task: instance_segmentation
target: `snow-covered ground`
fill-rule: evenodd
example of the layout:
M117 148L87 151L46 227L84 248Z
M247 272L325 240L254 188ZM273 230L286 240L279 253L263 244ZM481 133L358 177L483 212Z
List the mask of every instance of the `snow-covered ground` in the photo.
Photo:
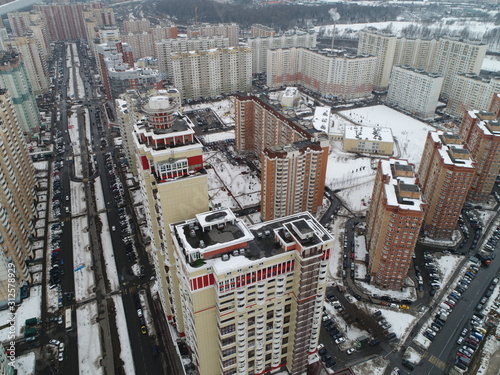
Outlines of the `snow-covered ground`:
M92 265L92 259L90 247L90 241L88 231L87 216L75 218L72 219L73 247L73 262L75 285L75 297L77 302L87 299L95 294L93 291L95 284L94 273L91 269Z
M35 372L36 366L36 356L35 352L29 352L27 353L17 357L16 358L14 367L17 369L17 374L20 375L35 375L36 371Z
M14 319L12 319L12 315L9 309L0 311L0 319L3 325L7 325L6 327L0 330L0 342L9 342L9 333L12 333L8 324L11 320L14 322L13 327L15 327L15 334L16 338L24 337L25 320L32 318L36 318L40 319L41 315L41 290L42 286L35 286L30 289L30 297L24 300L17 308Z
M85 199L84 184L80 182L76 182L70 181L70 189L71 197L70 195L71 203L71 211L72 215L77 216L86 213L87 207L85 203Z
M226 99L218 101L209 103L210 102L191 105L188 104L183 106L183 111L188 111L209 108L216 113L219 118L225 125L230 126L234 125L234 112L232 99Z
M131 346L128 331L127 321L125 316L123 303L121 295L113 295L112 298L114 303L116 316L115 315L118 333L120 344L120 358L123 362L125 374L134 374L134 365Z
M103 368L99 363L101 358L102 350L99 325L97 321L97 302L90 302L76 309L77 322L78 326L78 344L79 374L82 375L95 375L104 374Z
M115 291L119 289L119 281L114 254L113 247L108 219L106 213L98 214L102 224L101 240L104 259L105 260L106 274L110 287L111 291Z

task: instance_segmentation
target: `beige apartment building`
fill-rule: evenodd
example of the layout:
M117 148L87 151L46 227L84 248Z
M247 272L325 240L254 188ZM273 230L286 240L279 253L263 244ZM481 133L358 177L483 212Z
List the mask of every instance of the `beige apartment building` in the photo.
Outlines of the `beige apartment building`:
M468 150L464 146L458 134L440 131L428 132L418 172L423 196L427 204L423 226L426 235L434 239L443 240L450 240L455 229L470 186L474 177L475 165Z
M292 47L294 48L269 50L267 62L267 86L271 88L277 88L290 85L300 85L327 98L335 97L339 99L349 100L368 97L372 95L373 83L372 85L376 64L376 58L369 55L357 56L344 53L330 54L309 49Z
M201 36L207 36L211 37L216 36L220 36L228 38L230 47L237 47L239 44L239 36L240 28L237 23L230 23L210 24L200 24L192 25L187 27L187 38L195 38Z
M435 73L429 73L421 69L415 69L409 66L393 66L386 102L390 105L397 106L403 110L423 119L430 119L434 118L444 77Z
M472 157L476 163L476 170L468 195L467 200L473 202L486 202L493 189L496 179L500 172L500 119L493 113L482 111L469 111L464 114L460 129L460 136L467 147Z
M369 254L369 261L368 270L371 283L383 289L399 290L405 285L405 281L424 216L426 205L417 182L414 166L405 160L390 158L392 159L379 161L373 192L367 217L366 243Z
M317 351L326 282L327 266L333 248L333 238L310 213L305 212L251 226L247 225L228 209L198 213L189 219L170 224L178 273L180 293L183 299L182 312L176 320L184 319L180 332L190 349L193 361L199 373L206 375L252 375L287 369L292 375L301 375L307 372L309 355Z
M214 36L210 37L204 36L193 38L188 38L166 39L156 41L155 46L158 63L158 69L172 79L173 75L172 60L171 54L175 52L176 53L192 51L207 50L218 48L229 48L229 40L227 37L219 36Z
M430 73L437 73L443 76L443 83L441 91L441 95L447 98L451 96L451 88L456 75L462 73L468 73L479 74L487 48L486 44L449 38L442 38L438 40L434 40L399 38L392 34L376 30L367 29L359 31L358 54L369 54L377 57L376 69L373 84L375 89L381 91L387 90L393 65L407 65L417 69L423 69Z
M146 218L151 235L151 251L160 288L159 297L168 320L182 331L182 321L176 323L175 316L180 316L181 304L178 282L175 254L168 228L169 224L192 217L198 213L208 211L208 184L207 175L203 168L202 146L196 138L189 119L179 113L180 103L178 95L168 96L168 92L159 91L153 96L146 96L137 101L134 108L128 108L140 112L135 116L139 121L132 125L138 173L141 192L147 205Z
M173 85L180 91L183 99L197 99L201 97L206 98L223 94L231 94L237 92L245 92L251 89L252 85L252 52L250 48L246 47L230 47L228 48L216 48L208 50L198 51L180 52L171 54L173 75L172 76Z
M0 89L0 151L2 156L0 160L0 204L0 236L1 240L0 247L2 251L0 262L0 277L0 305L5 306L9 297L7 285L9 276L7 263L13 263L15 269L16 279L15 283L17 287L31 282L31 276L25 261L34 258L30 238L35 233L34 222L36 211L36 200L34 170L22 130L13 107L11 98L6 90Z
M484 77L474 74L457 74L454 79L450 95L445 112L460 119L466 111L476 110L477 111L487 111L496 93L500 92L500 77Z
M346 125L344 128L343 143L343 150L347 152L362 153L385 155L389 156L393 155L394 149L394 140L391 128L377 127L373 127L357 125Z
M40 95L48 92L50 84L50 78L48 72L46 59L40 41L36 38L32 36L23 36L14 38L13 38L12 43L13 47L21 54L23 61L32 89L33 95Z
M306 31L296 30L294 31L289 31L283 34L270 36L263 36L248 38L246 43L252 50L252 73L254 74L267 72L268 66L268 50L296 47L316 48L317 38L317 33L313 31Z

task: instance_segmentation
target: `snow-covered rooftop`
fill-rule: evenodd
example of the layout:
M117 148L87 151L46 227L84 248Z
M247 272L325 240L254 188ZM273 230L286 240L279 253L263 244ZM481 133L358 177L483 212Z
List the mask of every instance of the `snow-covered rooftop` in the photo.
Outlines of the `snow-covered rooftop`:
M391 129L387 127L373 127L357 125L349 125L345 127L345 132L344 139L355 139L372 141L387 142L393 142L393 138Z
M318 106L315 109L313 120L313 126L316 130L325 132L328 134L330 129L331 117L331 108L329 107Z
M396 206L402 209L414 211L423 211L423 202L420 190L416 182L414 167L405 160L391 158L390 160L381 160L380 165L382 169L382 174L387 177L384 186L385 197L386 197L388 206Z
M469 152L462 144L458 135L446 132L440 131L432 132L429 133L433 141L442 145L442 147L438 149L439 154L445 164L458 166L468 168L473 168L474 166L473 161Z

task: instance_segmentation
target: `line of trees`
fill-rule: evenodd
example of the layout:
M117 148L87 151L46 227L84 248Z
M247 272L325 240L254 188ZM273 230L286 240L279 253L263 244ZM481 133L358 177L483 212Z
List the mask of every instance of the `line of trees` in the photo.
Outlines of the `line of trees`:
M191 23L194 19L196 10L199 22L218 23L234 22L245 28L255 23L260 23L274 28L278 31L291 29L296 27L305 28L310 26L312 21L314 25L332 23L329 11L333 7L329 4L314 6L277 4L270 6L254 6L252 0L238 0L231 3L221 3L210 0L151 0L145 3L144 11L153 14L163 14L181 23ZM340 15L339 23L357 23L395 20L402 10L400 7L391 5L383 6L362 6L355 4L346 4L336 3L335 7Z

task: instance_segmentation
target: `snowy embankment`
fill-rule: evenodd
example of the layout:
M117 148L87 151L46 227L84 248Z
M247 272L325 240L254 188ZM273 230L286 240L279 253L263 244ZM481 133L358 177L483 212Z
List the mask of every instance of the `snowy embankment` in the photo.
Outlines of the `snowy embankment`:
M102 249L105 262L106 272L107 279L109 283L111 291L115 291L119 289L119 281L117 269L114 255L113 246L107 215L106 213L99 214L99 218L102 224L101 239Z
M83 178L82 171L82 162L80 154L81 149L80 142L80 138L78 122L78 117L76 111L76 109L73 105L72 109L71 114L68 119L68 132L73 150L73 166L75 174L75 177Z
M113 295L112 298L114 303L116 315L116 323L120 344L120 358L122 359L124 368L125 374L134 374L134 365L132 351L128 331L128 327L124 311L124 308L122 298L120 295Z
M88 229L87 216L77 218L73 218L72 221L73 247L73 261L75 289L75 297L77 302L87 299L96 295L93 289L95 285L95 281L94 272L91 270L92 266L92 259L90 245L90 241L88 233Z
M80 182L76 182L70 181L70 186L71 212L73 216L77 216L85 214L87 211L87 207L85 203L85 199L84 184Z
M97 321L98 315L96 302L90 302L76 309L77 322L78 326L78 348L79 370L79 375L95 375L104 374L103 368L100 363L102 352L99 323Z

